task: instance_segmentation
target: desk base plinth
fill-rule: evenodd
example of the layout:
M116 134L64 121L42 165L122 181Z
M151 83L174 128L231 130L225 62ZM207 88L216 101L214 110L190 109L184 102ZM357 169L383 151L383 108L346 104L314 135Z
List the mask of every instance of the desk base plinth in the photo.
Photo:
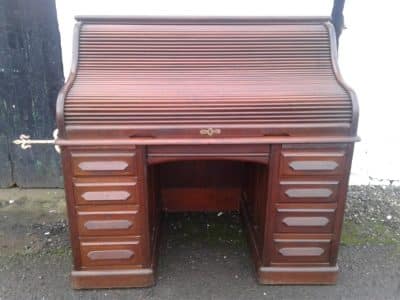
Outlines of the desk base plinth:
M262 267L258 268L257 273L257 278L260 284L278 285L301 284L335 284L337 279L338 269L337 265L332 267Z
M118 270L102 270L80 271L73 271L71 275L72 288L76 289L108 288L117 288L140 287L148 287L155 284L154 270L150 268L144 269Z

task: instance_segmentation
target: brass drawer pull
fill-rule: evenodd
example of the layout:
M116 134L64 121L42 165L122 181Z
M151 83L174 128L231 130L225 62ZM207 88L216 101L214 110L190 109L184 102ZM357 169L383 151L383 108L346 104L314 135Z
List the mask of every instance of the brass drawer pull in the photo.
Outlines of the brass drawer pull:
M128 165L129 164L124 161L89 161L85 162L81 162L78 166L83 171L123 171L127 169Z
M112 260L121 259L126 260L130 259L134 256L134 252L130 250L102 250L100 251L89 251L87 255L89 259L94 261L97 260Z
M131 195L128 191L90 191L83 193L81 196L84 200L89 201L124 201L128 199Z
M133 224L131 221L127 220L112 220L96 221L92 220L84 223L84 227L88 230L118 230L129 229Z
M318 247L286 247L288 248L283 248L279 249L279 253L284 256L320 256L326 251L322 248Z
M329 223L329 219L325 217L286 217L281 221L287 226L325 226Z
M293 188L285 191L285 193L288 197L293 198L326 198L332 195L332 190L327 188Z
M298 171L332 171L338 168L338 163L334 161L293 161L289 163L289 165L293 170Z

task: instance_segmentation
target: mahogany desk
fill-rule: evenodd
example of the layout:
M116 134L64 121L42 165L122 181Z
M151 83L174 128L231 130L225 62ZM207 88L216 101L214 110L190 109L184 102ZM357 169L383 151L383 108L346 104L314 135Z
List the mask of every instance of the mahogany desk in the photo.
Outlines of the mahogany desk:
M123 287L140 287L154 284L161 215L165 211L241 211L259 282L265 284L335 284L338 271L337 257L354 142L358 140L356 134L358 111L355 95L343 82L338 72L334 31L329 19L319 18L179 18L77 17L78 22L75 29L74 58L70 77L58 97L57 118L60 137L56 142L61 148L74 263L72 282L74 288Z

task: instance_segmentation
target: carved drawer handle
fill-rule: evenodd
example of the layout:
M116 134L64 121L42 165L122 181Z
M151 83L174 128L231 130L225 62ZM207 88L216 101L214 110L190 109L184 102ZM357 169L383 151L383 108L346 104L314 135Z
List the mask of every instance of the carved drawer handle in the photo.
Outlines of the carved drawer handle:
M89 259L94 261L97 260L107 260L126 259L124 260L130 259L134 256L134 252L130 250L97 250L95 251L89 251L87 255Z
M131 221L127 220L111 220L97 221L91 220L93 221L88 221L84 223L84 227L88 230L121 230L126 229L124 230L131 228L133 224Z
M288 197L293 198L326 198L332 195L332 190L327 188L293 188L285 190L285 193Z
M321 227L325 226L329 223L329 219L325 217L286 217L281 221L287 226L321 226Z
M279 253L284 256L320 256L326 251L322 248L318 247L286 247L288 248L283 248L279 249Z
M86 161L88 162L83 162L79 163L79 168L83 171L122 171L127 169L128 165L128 163L124 161Z
M86 192L81 195L82 198L87 201L122 201L127 200L130 196L131 194L127 191L94 191L90 192Z
M289 163L290 168L291 168L296 171L332 171L338 168L338 163L334 161L293 161Z

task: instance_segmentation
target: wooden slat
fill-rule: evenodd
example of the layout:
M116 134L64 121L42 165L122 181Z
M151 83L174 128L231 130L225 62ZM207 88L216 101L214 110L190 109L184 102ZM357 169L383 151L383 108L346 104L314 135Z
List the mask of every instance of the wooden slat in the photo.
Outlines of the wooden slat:
M64 107L65 126L82 126L83 131L94 125L107 125L111 126L128 125L137 126L156 125L160 127L215 124L260 125L286 128L292 124L303 124L310 129L312 124L328 124L332 127L346 125L350 128L353 116L352 105L349 95L338 82L333 68L329 31L321 20L296 19L278 20L228 20L216 19L212 22L204 20L174 20L152 21L142 19L118 21L86 21L80 29L78 63L75 81L67 95Z

